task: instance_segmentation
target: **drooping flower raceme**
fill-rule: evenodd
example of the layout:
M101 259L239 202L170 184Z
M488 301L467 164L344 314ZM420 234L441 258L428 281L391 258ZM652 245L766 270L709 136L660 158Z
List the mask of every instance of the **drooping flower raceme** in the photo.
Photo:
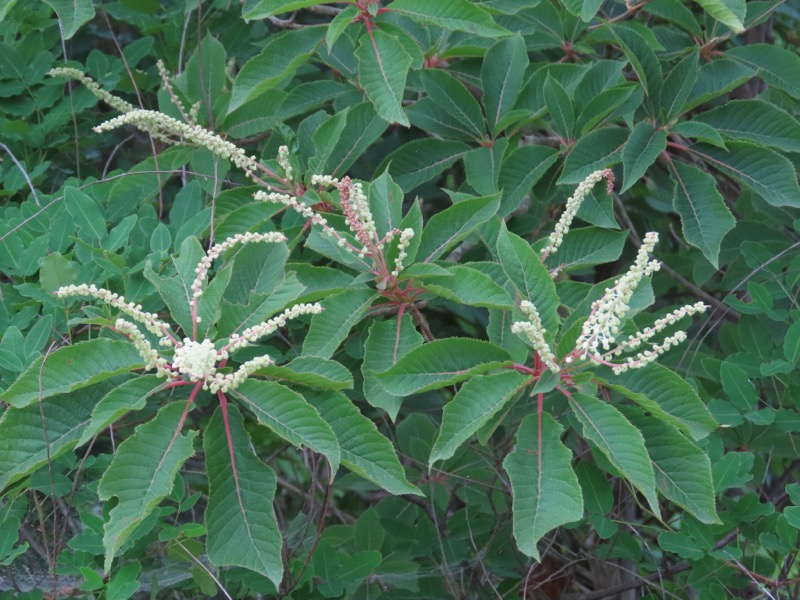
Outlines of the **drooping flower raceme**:
M259 356L245 362L236 370L230 373L220 372L233 352L274 333L290 320L306 314L319 314L323 309L319 303L297 304L264 322L246 329L240 334L233 333L227 342L216 344L210 339L197 340L197 323L201 320L197 314L197 303L203 292L203 287L212 263L221 253L238 245L260 242L273 243L285 241L285 237L279 233L246 233L239 234L211 247L195 269L196 277L191 287L192 294L189 300L194 330L191 337L179 339L171 332L169 324L161 320L154 314L143 311L141 306L129 302L123 297L108 290L91 285L73 285L62 287L54 293L59 298L87 296L97 299L115 308L133 320L118 318L113 326L117 332L129 338L145 361L145 370L155 370L157 375L172 381L178 381L185 377L190 383L201 383L203 388L215 393L229 391L239 386L254 372L273 363L268 355ZM160 336L159 345L166 348L173 347L172 357L162 357L138 327L137 323L153 335Z

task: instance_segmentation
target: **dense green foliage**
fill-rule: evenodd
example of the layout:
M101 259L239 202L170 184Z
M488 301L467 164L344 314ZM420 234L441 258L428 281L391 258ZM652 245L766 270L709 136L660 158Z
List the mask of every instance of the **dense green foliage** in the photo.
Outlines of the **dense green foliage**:
M797 483L800 381L798 158L800 154L800 8L777 0L646 0L635 5L611 0L367 0L322 3L306 0L0 2L0 598L126 597L455 598L789 598L800 593L800 487Z

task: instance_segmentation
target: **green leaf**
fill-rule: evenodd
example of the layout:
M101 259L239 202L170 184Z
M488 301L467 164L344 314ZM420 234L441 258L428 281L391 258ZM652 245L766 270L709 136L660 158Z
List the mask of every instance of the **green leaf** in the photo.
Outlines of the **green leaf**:
M725 25L735 33L740 35L745 29L743 22L746 11L745 0L696 0L706 13L721 23Z
M733 139L745 139L788 152L800 152L800 124L796 118L773 104L759 100L735 100L693 117L692 121L707 124L723 135Z
M438 278L431 282L424 282L424 289L439 296L464 305L511 310L513 306L513 301L506 290L494 282L488 275L467 266L458 265L448 269L453 277Z
M81 26L95 17L95 11L92 0L44 0L56 13L61 24L61 34L64 40L68 40L72 38Z
M462 31L484 37L495 37L509 35L509 31L495 23L489 13L480 6L468 0L449 0L445 2L432 2L428 0L395 0L386 8L411 17L416 20L425 23L430 23L449 30Z
M39 260L39 282L45 292L49 293L53 293L61 287L74 284L77 280L73 262L67 259L60 252L53 252L44 257Z
M444 408L440 431L432 448L428 465L432 466L434 462L451 458L457 449L505 405L527 381L529 377L513 371L503 373L477 376L466 382Z
M403 396L439 388L467 379L472 375L510 364L510 358L507 352L501 348L485 341L467 338L446 338L432 341L412 350L396 362L394 366L378 375L379 380L390 393Z
M512 109L521 90L525 71L529 63L523 38L519 34L497 42L486 52L481 69L481 82L484 95L482 100L490 127L494 136L498 135L497 126L506 114ZM433 4L426 0L426 4Z
M562 175L558 182L560 184L578 184L594 171L613 166L619 163L622 149L629 137L627 129L615 127L609 127L593 131L579 139L568 155L565 161Z
M312 450L325 456L331 465L331 477L336 473L340 459L340 448L335 435L330 426L322 419L317 411L304 400L303 396L276 382L249 379L239 386L233 393L249 410L255 414L259 422L290 443L298 447L305 446Z
M359 83L374 106L378 114L390 123L399 123L407 127L410 125L401 105L408 73L412 63L412 58L405 50L397 38L379 30L375 30L362 36L356 55L358 62L358 75Z
M496 214L500 203L499 193L491 196L467 199L457 203L431 217L422 232L421 239L416 258L418 262L429 262L438 258L449 248L462 240L468 235L479 225L487 221Z
M248 61L239 72L234 83L228 108L229 114L247 101L275 87L293 76L295 71L308 60L325 35L326 27L306 27L269 36L261 52Z
M756 406L759 400L758 392L751 382L745 370L729 360L724 360L720 366L720 381L728 400L738 409L743 412L753 410Z
M171 492L176 474L183 463L194 454L193 442L198 432L192 431L183 436L177 428L182 419L184 402L173 402L162 408L152 420L137 427L135 433L118 447L114 458L101 479L98 488L98 494L101 500L108 500L114 496L118 498L118 503L110 512L109 521L105 524L103 540L105 555L104 571L108 572L114 557L137 527L145 520L166 495Z
M326 34L325 44L329 52L331 51L339 37L358 15L358 6L352 5L341 10L331 21L328 26L328 30Z
M630 84L620 84L608 89L603 90L589 100L580 112L576 121L576 131L583 135L592 130L608 118L631 98L635 91L639 90L639 95L643 96L637 85Z
M655 481L653 469L649 459L642 434L631 424L619 410L612 405L585 394L575 393L570 399L570 405L583 430L583 436L596 445L617 470L644 495L654 513L660 517L660 511L655 492Z
M396 319L375 322L371 325L364 348L364 358L361 370L364 379L363 390L366 400L373 406L384 409L393 421L396 419L403 397L391 394L385 389L375 373L388 370L400 359L410 351L422 345L424 338L417 332L411 317L406 314L398 324Z
M454 164L460 157L470 150L469 146L459 141L442 140L427 138L405 143L386 157L376 171L381 172L387 169L401 189L407 193L422 184L432 179Z
M624 174L624 181L619 193L626 191L641 178L656 159L666 148L667 140L667 133L664 129L656 130L650 123L641 122L636 125L622 151L622 158Z
M403 468L390 441L378 431L374 423L369 419L363 416L356 406L341 392L308 392L305 397L319 411L334 430L341 446L341 463L355 473L393 494L402 494L423 495L415 486L408 482Z
M228 405L228 424L224 420L222 407L216 410L206 429L204 436L204 450L209 483L209 500L205 515L207 534L207 551L209 559L215 566L240 566L266 576L278 587L283 577L282 548L282 537L273 508L273 500L276 488L276 477L272 469L263 463L251 450L250 439L244 427L242 415L234 406ZM229 424L229 437L226 432Z
M100 395L98 390L94 389L70 396L58 396L43 401L40 408L38 404L30 404L22 408L8 408L0 419L0 490L58 457L76 445L77 441L89 420L92 411Z
M693 166L677 161L670 160L676 185L673 200L673 208L680 215L684 238L689 243L700 249L715 269L718 268L718 258L722 239L735 225L735 220L716 187L716 183L713 177Z
M752 472L755 456L752 452L729 452L713 462L712 471L715 488L715 493L719 494L730 488L742 486L753 478Z
M685 509L703 523L710 524L720 523L716 510L716 503L709 456L671 425L649 418L642 410L627 406L623 412L642 434L649 455L653 463L657 488L668 499Z
M800 79L796 76L800 69L800 57L788 50L772 44L748 44L733 48L727 51L725 55L750 68L756 70L758 75L768 84L784 91L796 99L800 98Z
M368 288L355 288L330 297L322 302L323 312L312 317L310 327L303 346L303 356L314 356L326 359L331 357L356 323L358 323L369 308L376 296L375 292Z
M692 121L683 121L670 128L670 132L678 134L725 149L727 148L723 139L717 130L703 123Z
M466 86L446 71L439 69L426 69L421 72L421 81L426 92L433 102L455 118L479 141L486 136L486 127L482 111L478 102Z
M147 399L162 390L163 380L155 375L141 375L121 384L103 396L93 409L90 422L83 430L77 445L83 445L99 432L129 412L144 408Z
M285 365L271 365L258 370L256 374L288 383L326 389L349 389L353 387L353 377L348 369L336 361L323 359L315 356L310 357L300 356Z
M528 145L517 148L508 154L502 163L498 180L498 185L503 193L498 215L506 216L516 210L526 195L530 192L532 188L558 159L558 150L549 147Z
M695 49L675 65L665 80L660 101L664 116L664 121L668 122L682 113L682 108L693 88L698 76L698 69L699 51Z
M755 73L753 69L732 59L726 58L724 56L702 66L697 74L697 79L687 101L682 108L683 113L714 98L721 96L753 77Z
M556 131L563 139L568 140L572 138L575 121L575 114L573 104L569 95L562 85L554 78L548 74L545 80L543 91L544 99L549 113L554 122Z
M663 83L663 75L659 61L655 53L643 36L632 28L626 27L622 25L612 25L607 28L628 59L637 76L645 94L655 106L659 100Z
M27 333L24 345L24 352L25 356L30 356L39 352L51 337L51 329L53 325L53 316L49 314L39 319Z
M718 426L716 422L693 388L680 376L666 367L653 363L642 369L629 370L606 380L603 384L623 394L657 417L675 426L682 431L690 435L692 439L699 440L705 437Z
M40 398L45 398L86 387L120 374L144 367L143 360L130 342L105 339L95 339L60 348L44 357L37 358L23 374L6 390L0 394L1 399L16 407L26 406Z
M428 95L407 108L406 112L411 123L416 128L424 131L429 135L450 139L468 141L475 141L476 139L468 124L451 115L444 107L433 100Z
M800 321L796 321L787 329L783 342L783 350L785 358L790 362L794 363L800 355Z
M790 161L777 152L746 142L730 142L727 150L704 145L692 146L692 152L703 158L713 166L754 190L758 194L770 205L778 207L800 207L800 191L795 170Z
M242 18L250 20L255 20L264 19L277 14L281 14L320 4L319 0L246 0L242 9Z
M538 560L539 554L537 543L546 533L561 525L580 520L583 515L583 495L578 479L571 465L572 453L560 440L564 428L548 414L542 413L540 436L536 415L528 415L520 424L515 448L504 460L503 465L510 478L512 493L513 531L520 551Z
M497 253L504 272L523 298L534 304L540 316L543 326L551 336L556 333L560 321L557 311L559 301L554 283L547 269L529 243L511 232L502 223L497 241Z
M621 255L628 233L624 231L613 231L597 227L583 227L571 230L564 236L564 241L552 259L548 258L549 263L556 264L564 271L600 264L616 262Z
M64 202L67 210L71 215L83 234L95 242L99 242L105 238L107 234L105 220L97 203L90 197L78 189L74 187L67 186L64 191Z
M498 184L502 159L508 147L508 138L501 138L490 146L480 146L465 154L463 158L465 173L468 185L481 195L490 195L500 191Z

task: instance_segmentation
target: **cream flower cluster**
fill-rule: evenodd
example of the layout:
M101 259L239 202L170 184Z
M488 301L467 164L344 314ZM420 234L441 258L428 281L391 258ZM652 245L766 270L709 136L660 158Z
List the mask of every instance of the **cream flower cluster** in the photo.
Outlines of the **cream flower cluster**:
M168 368L169 364L167 360L161 357L142 333L134 324L119 317L115 323L114 327L118 332L128 336L141 356L145 361L145 370L150 370L155 369L158 376L173 379L175 378L173 374Z
M125 113L136 109L133 105L115 96L104 90L90 77L86 75L78 69L65 67L58 67L48 71L47 75L53 77L63 77L79 81L94 95L116 110Z
M555 254L562 243L564 236L568 232L572 222L585 198L597 183L605 177L608 183L609 193L613 190L613 185L614 179L613 172L609 169L604 169L595 171L588 175L584 181L580 183L572 196L567 200L565 209L554 229L548 239L548 243L540 252L545 255Z
M394 263L395 269L391 272L392 276L397 277L404 267L404 261L407 257L407 250L414 235L414 230L410 228L405 228L400 234L398 245L398 256L395 258Z
M228 354L255 342L260 338L271 334L286 325L288 321L303 315L310 314L312 315L319 314L323 311L323 307L318 303L306 303L295 305L276 316L258 325L246 329L240 334L235 333L231 334L229 343L220 351L221 358L227 358Z
M299 214L308 219L314 224L321 226L324 233L330 237L338 237L337 233L328 224L327 220L307 205L294 196L276 192L267 192L260 190L254 193L255 201L266 202L279 203L290 208Z
M527 318L527 321L520 321L512 323L511 332L523 336L528 340L539 355L540 359L551 371L556 373L560 372L560 368L556 361L556 358L545 338L546 330L543 326L538 311L532 303L528 301L522 301L520 304L520 309Z
M216 373L216 365L218 357L214 343L210 340L206 339L200 342L185 337L183 342L176 347L172 363L174 369L188 377L190 381L195 382L208 379Z

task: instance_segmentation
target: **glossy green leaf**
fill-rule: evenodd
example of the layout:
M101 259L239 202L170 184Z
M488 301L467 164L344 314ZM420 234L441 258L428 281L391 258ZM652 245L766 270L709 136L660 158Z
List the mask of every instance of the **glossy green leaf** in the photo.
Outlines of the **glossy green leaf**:
M583 227L571 230L564 236L564 241L556 254L552 258L548 258L548 263L559 266L560 270L565 271L599 264L615 262L621 256L628 233L624 231L615 231L594 227Z
M560 440L564 428L548 414L543 413L540 429L535 415L527 416L521 423L518 430L516 447L504 460L503 465L510 478L512 493L513 532L517 545L524 554L539 559L537 543L545 534L559 526L582 519L583 513L583 495L578 479L571 465L572 453Z
M315 407L334 430L341 446L341 463L355 473L393 494L402 494L423 495L420 491L406 479L405 472L389 439L382 435L371 420L363 416L356 406L341 392L310 392L305 395L311 405Z
M441 427L439 433L431 451L429 466L438 461L452 457L456 450L505 405L526 382L528 377L513 370L502 373L476 376L466 382L444 408Z
M334 295L322 302L323 312L312 317L310 327L303 346L303 356L314 356L326 359L332 357L341 343L347 336L352 328L363 316L370 307L376 296L375 292L368 288L357 288Z
M513 301L505 289L494 282L490 277L475 269L465 266L458 265L448 269L453 277L438 278L423 285L426 290L439 296L461 304L489 308L499 308L509 310L513 307Z
M267 18L274 15L294 11L321 3L317 0L246 0L242 9L242 16L246 19L250 19L254 20Z
M209 499L205 514L207 532L207 551L209 559L216 566L241 566L268 577L278 588L283 576L282 537L273 508L273 500L276 488L276 477L272 469L261 461L253 451L239 411L233 406L228 406L228 424L224 421L221 408L216 410L205 431L203 443L209 482ZM229 423L230 441L226 431Z
M328 26L328 30L326 34L325 44L329 51L333 48L337 40L347 27L351 24L358 14L358 6L351 5L341 10L331 21Z
M440 106L465 126L470 133L478 140L482 139L486 134L486 127L480 105L466 86L446 71L438 69L426 69L421 72L421 81L425 90L434 103Z
M412 141L404 144L386 157L377 171L382 172L387 168L397 184L407 193L422 184L434 178L451 166L471 148L460 141L441 140L428 138Z
M395 0L386 7L389 9L411 17L416 20L425 23L431 23L448 30L462 31L484 37L495 37L509 35L508 31L494 22L489 13L480 6L468 0L449 0L445 2L431 2L427 0Z
M481 81L484 92L483 103L489 124L494 136L498 133L497 126L505 115L512 109L522 88L524 73L529 63L523 38L518 35L497 42L486 52L481 70Z
M466 379L473 375L488 371L509 364L509 354L504 350L485 341L467 338L447 338L432 341L412 350L396 362L394 366L387 370L378 374L379 381L390 393L403 396L443 387Z
M487 221L496 214L500 203L499 195L485 197L473 198L461 201L433 216L428 222L423 230L417 254L417 262L429 262L442 256L445 251L462 240L479 225Z
M568 155L565 162L562 175L558 182L560 184L578 184L594 171L616 165L620 162L621 152L629 136L627 129L615 127L608 127L591 132L579 139Z
M734 139L745 139L788 152L800 152L800 122L794 117L777 106L761 100L738 100L729 102L693 117L693 122L705 123L727 137Z
M408 72L413 60L397 38L380 30L373 30L371 35L362 35L360 44L356 52L358 63L358 75L359 83L374 106L378 114L390 123L399 123L405 126L410 124L401 106Z
M276 382L256 380L251 378L239 386L233 393L257 418L259 422L290 443L298 447L305 446L312 450L325 456L331 465L331 476L337 471L340 459L340 449L336 436L330 426L322 419L317 411L304 400L303 396Z
M72 38L81 26L95 17L95 9L92 0L44 0L56 13L61 24L61 32L63 39L68 40Z
M516 210L526 195L530 193L531 189L558 159L558 153L556 149L544 146L529 145L516 148L506 156L502 162L498 179L498 185L502 192L501 204L498 214L503 217Z
M603 454L646 498L651 509L657 515L661 515L655 492L655 481L654 472L647 452L642 434L631 424L619 410L612 405L585 394L576 393L572 396L570 404L576 417L582 426L583 436L597 446Z
M581 135L585 135L607 119L629 100L639 88L635 85L629 84L622 84L603 90L589 99L578 115L575 128Z
M621 193L629 189L641 178L656 159L666 148L667 140L667 133L664 129L656 130L649 122L639 122L633 130L622 151L622 158L624 174L624 180L620 192Z
M44 357L37 358L8 389L0 394L1 399L16 407L23 407L41 398L45 398L86 387L112 377L144 366L142 358L130 342L105 339L95 339L60 348Z
M746 11L745 0L697 0L697 3L701 5L706 13L716 20L730 28L734 33L739 34L743 32L745 28L743 23Z
M758 75L768 84L784 91L794 98L800 98L800 79L796 76L800 69L800 57L791 51L773 44L745 44L728 50L725 54L740 63L757 71Z
M255 374L266 376L273 380L325 389L349 389L353 387L353 377L348 369L336 361L323 359L315 356L300 356L285 365L271 365L258 370Z
M735 221L722 196L717 190L714 178L696 167L677 161L670 161L675 185L673 204L675 211L680 215L684 239L691 244L700 249L712 265L717 268L721 242L725 236L735 225Z
M134 434L119 445L113 460L103 475L98 488L98 495L102 501L117 497L117 505L111 510L109 519L104 528L103 544L105 549L104 571L109 571L113 559L137 527L141 524L172 489L176 474L184 462L195 453L193 444L198 431L191 431L184 436L177 430L186 402L172 402L162 408L154 419L137 427Z
M270 35L262 51L243 65L234 82L228 109L229 113L251 99L271 89L292 76L299 67L308 60L325 35L325 27L306 27L302 29L286 31L276 35Z

